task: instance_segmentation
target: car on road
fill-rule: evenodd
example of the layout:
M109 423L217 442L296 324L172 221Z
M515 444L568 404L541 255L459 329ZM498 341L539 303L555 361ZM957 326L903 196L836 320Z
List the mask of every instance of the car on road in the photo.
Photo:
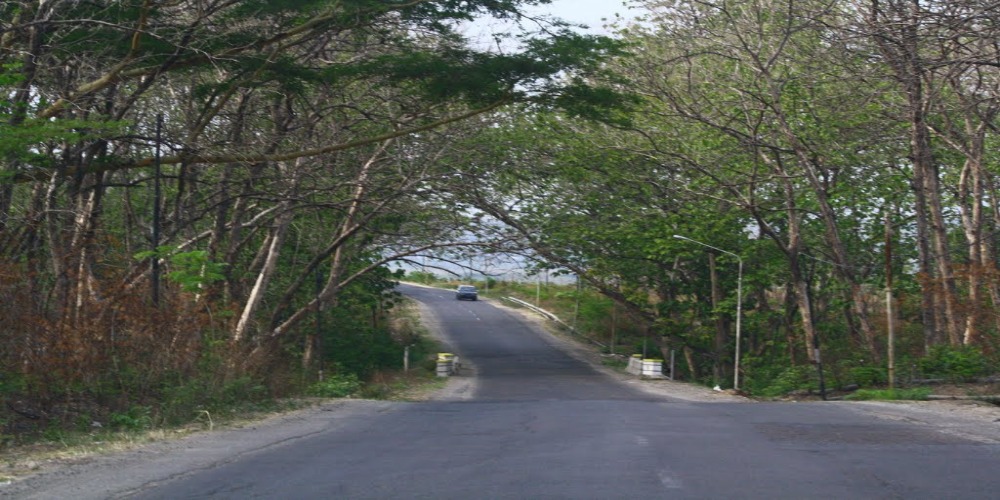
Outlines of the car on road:
M478 298L478 294L477 290L475 286L467 285L460 285L456 290L456 300L469 300L476 301Z

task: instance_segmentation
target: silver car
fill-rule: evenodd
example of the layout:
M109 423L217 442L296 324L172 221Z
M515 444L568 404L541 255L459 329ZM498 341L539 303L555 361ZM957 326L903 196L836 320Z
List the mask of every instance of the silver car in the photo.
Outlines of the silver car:
M478 295L477 290L475 286L467 285L459 285L456 291L456 300L470 300L475 301L478 299Z

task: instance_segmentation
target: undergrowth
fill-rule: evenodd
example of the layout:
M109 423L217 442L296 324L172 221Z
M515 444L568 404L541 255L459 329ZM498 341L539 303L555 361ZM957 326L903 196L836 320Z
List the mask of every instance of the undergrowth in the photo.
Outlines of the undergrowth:
M845 400L865 401L868 400L884 400L888 401L907 400L915 400L920 401L927 400L932 391L928 388L914 388L910 389L861 389L844 397Z

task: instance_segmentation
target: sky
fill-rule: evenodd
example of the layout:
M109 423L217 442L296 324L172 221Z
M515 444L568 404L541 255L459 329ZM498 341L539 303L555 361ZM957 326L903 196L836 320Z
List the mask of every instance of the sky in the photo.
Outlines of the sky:
M625 17L634 17L634 11L623 5L623 0L553 0L551 4L535 7L530 10L550 14L575 24L587 24L590 28L588 32L596 34L607 34L608 32L601 27L605 22L602 18L612 21L615 20L615 12Z
M603 27L607 22L616 20L616 13L627 19L634 18L637 11L624 5L624 0L553 0L550 4L524 8L530 14L554 16L573 24L583 24L589 27L583 33L607 35L612 33ZM495 20L481 19L471 24L465 34L475 42L490 45L495 43L490 35L494 32L503 32L510 31L510 26Z

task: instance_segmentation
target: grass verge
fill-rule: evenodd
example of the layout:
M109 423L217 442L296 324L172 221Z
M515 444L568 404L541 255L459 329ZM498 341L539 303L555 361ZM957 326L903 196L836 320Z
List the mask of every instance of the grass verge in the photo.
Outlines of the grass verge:
M844 397L845 400L863 401L870 400L883 400L887 401L906 400L913 400L922 401L927 400L932 391L927 388L915 388L911 389L862 389Z

